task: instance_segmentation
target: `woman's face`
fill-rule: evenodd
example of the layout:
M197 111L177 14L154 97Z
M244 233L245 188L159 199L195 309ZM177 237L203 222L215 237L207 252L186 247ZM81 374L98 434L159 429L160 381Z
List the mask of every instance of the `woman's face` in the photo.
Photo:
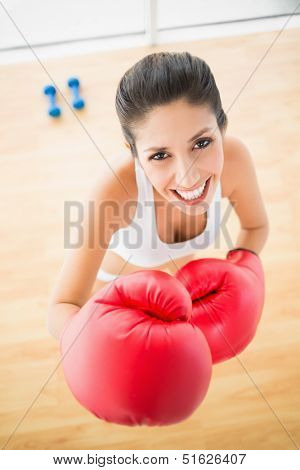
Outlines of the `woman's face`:
M200 214L206 211L212 200L222 172L224 162L222 135L217 125L216 117L208 107L191 105L182 99L167 105L158 107L149 114L146 121L136 131L136 147L141 165L156 191L165 199L187 214Z

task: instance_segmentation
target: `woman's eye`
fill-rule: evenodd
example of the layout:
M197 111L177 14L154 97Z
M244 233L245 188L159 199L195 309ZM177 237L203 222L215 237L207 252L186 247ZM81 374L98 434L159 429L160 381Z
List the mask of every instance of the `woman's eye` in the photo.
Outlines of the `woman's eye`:
M155 158L162 156L167 155L167 154L163 152L159 152L150 157L149 159L152 160L152 159L158 161L164 160L169 157L163 158ZM211 141L210 139L203 139L198 141L197 141L195 145L202 144L204 144L206 141L206 145L202 145L197 149L203 149L209 145Z
M196 141L196 145L206 143L204 142L208 142L208 144L207 144L204 146L200 147L200 148L204 148L208 146L210 142L210 139L204 139L202 140L201 140L197 142Z
M149 158L151 159L160 161L161 160L165 160L165 158L154 158L161 155L166 155L166 154L162 152L160 153L155 154L151 157Z

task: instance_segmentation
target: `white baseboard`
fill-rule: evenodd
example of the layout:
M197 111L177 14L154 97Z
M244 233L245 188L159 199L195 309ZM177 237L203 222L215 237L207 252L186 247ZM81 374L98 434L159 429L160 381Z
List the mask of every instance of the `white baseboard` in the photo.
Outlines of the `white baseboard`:
M149 43L147 37L144 32L140 34L126 35L112 38L108 38L80 41L76 41L69 43L64 43L56 45L28 47L15 49L4 51L0 51L0 64L8 64L25 62L76 55L92 53L100 51L105 51L145 46ZM277 30L282 29L290 15L284 16L243 21L239 21L222 24L198 26L189 27L157 32L157 44L198 40L210 38L252 34L258 32ZM300 15L293 15L285 27L287 29L300 27Z

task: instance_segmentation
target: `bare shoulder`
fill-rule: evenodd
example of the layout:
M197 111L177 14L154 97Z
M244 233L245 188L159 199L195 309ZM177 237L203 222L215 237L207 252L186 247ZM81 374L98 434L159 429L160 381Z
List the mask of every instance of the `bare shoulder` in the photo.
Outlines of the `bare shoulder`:
M224 165L223 169L224 175L224 187L226 194L239 218L242 229L248 229L260 228L268 225L268 219L259 183L253 158L248 148L242 140L232 136L228 136L223 142L224 154Z
M245 177L251 170L251 165L253 168L253 164L250 153L246 145L241 139L231 135L225 135L223 140L224 162L223 170L221 179L222 187L222 197L226 197L230 199L239 181L240 181L241 171Z
M109 211L119 229L129 224L134 213L137 199L137 190L134 161L130 155L127 155L118 165L103 167L95 179L91 189L91 199L98 203L105 204L105 210L108 215Z

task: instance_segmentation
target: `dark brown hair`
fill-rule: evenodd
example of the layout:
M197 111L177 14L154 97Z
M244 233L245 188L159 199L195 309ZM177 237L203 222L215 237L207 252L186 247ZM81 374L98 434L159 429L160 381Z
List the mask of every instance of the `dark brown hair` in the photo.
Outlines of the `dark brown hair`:
M215 115L220 130L226 131L228 120L223 108L219 92L213 75L207 63L202 59L187 52L158 52L146 56L128 69L121 79L117 89L115 102L116 110L124 136L129 144L134 157L138 157L136 146L135 126L142 123L147 117L148 113L158 106L168 104L179 99L183 98L191 105L207 105Z

